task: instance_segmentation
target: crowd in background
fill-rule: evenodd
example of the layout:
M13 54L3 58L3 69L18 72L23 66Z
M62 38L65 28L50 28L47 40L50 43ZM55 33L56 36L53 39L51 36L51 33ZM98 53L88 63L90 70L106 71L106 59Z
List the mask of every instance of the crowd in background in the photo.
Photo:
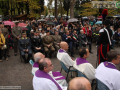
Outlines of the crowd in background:
M31 47L32 51L37 52L34 48L33 42L34 43L35 43L33 38L36 36L38 36L39 37L41 41L40 41L41 43L39 44L41 48L40 52L49 51L57 51L60 47L59 48L59 44L61 41L65 41L68 43L69 47L69 51L71 52L71 56L75 57L74 56L74 53L75 49L81 48L82 46L86 47L86 45L89 45L89 50L92 54L91 49L91 43L95 42L96 43L99 36L99 30L103 28L103 25L101 24L97 24L96 26L96 22L101 20L93 19L79 19L78 22L72 22L68 23L66 18L62 18L58 20L55 18L52 19L46 18L45 21L30 20L26 21L22 20L18 20L20 24L21 23L25 23L27 24L26 28L29 30L22 30L22 31L19 38L20 39L22 35L22 33L26 33L27 37L29 37L31 42ZM11 28L12 27L8 25L4 25L4 24L2 21L0 24L1 31L0 33L3 33L4 37L6 41L5 40L8 49L5 51L1 49L0 48L1 53L6 52L6 54L4 54L5 59L10 56L8 50L14 48L15 53L15 57L17 55L18 51L15 50L18 45L19 44L12 44L15 43L14 36L12 32L13 27ZM114 19L112 18L110 19L111 23L110 28L112 29L113 33L112 43L112 47L113 49L116 41L119 45L120 27L120 23L119 18ZM50 34L52 40L50 40L50 44L51 43L53 47L49 50L45 49L45 44L47 41L43 40L47 38L43 38L48 34L46 33ZM84 34L87 37L80 36L83 30ZM68 39L66 39L66 36L69 36ZM57 37L58 35L60 36L59 38ZM57 39L57 40L54 39L58 38ZM19 41L15 42L18 43L18 42ZM2 58L0 58L1 61ZM2 46L5 44L1 45ZM51 56L50 54L49 56ZM47 57L47 54L46 55Z

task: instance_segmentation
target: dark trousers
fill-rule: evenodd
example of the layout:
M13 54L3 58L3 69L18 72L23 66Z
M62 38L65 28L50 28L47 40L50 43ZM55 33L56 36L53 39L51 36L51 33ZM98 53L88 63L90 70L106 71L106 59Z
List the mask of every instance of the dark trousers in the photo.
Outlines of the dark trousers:
M87 42L87 45L89 45L89 52L91 52L91 43L89 42ZM86 47L86 44L82 44L83 47Z
M18 40L16 41L14 41L14 53L18 53Z
M43 53L43 49L37 50L38 49L33 49L34 54L35 53L39 52Z
M106 45L102 45L102 49L100 48L101 46L99 46L98 52L99 60L99 65L101 62L105 62L106 60L106 55L107 53L110 49L111 48ZM109 50L106 49L110 48L109 49ZM101 53L102 53L102 54L101 55ZM103 55L103 56L102 57L102 55Z
M0 48L0 61L4 55L5 60L7 58L6 53L6 49L2 50Z
M25 64L26 62L27 64L32 56L32 51L30 50L27 52L21 51L21 55L24 60ZM25 56L25 55L27 53L28 55L27 60Z
M6 39L6 46L7 44L6 54L9 55L9 46L8 39Z
M74 55L73 46L73 42L68 42L70 53L71 51L71 56Z

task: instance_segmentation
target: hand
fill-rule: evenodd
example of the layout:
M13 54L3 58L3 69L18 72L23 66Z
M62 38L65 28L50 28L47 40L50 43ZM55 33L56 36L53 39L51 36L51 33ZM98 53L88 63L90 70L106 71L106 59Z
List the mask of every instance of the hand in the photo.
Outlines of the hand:
M16 38L19 39L19 36Z
M47 45L48 49L50 46L51 45Z
M6 43L3 43L3 47L5 44Z
M25 51L28 52L28 49Z
M25 51L25 49L22 50Z
M85 44L87 45L87 41Z
M60 43L56 43L59 45L60 45Z

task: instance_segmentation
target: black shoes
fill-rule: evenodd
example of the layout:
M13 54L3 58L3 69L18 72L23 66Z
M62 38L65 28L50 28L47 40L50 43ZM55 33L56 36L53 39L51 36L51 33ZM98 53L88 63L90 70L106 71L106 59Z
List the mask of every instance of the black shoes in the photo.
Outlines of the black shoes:
M93 54L93 52L89 52L92 54Z

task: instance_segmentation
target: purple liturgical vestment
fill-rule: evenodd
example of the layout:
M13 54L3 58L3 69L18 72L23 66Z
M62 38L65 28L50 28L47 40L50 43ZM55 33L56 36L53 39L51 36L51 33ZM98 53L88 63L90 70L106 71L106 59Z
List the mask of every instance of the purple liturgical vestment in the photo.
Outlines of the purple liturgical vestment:
M37 70L35 74L36 76L37 77L42 78L46 78L52 81L53 83L54 81L54 83L58 88L58 90L62 90L58 83L47 73L43 71L39 70Z
M85 59L81 58L77 58L76 62L78 66L79 65L85 63L90 63Z
M104 66L108 68L114 69L118 69L115 67L116 66L106 61L105 63L104 61Z
M62 76L62 77L57 78L54 80L60 80L65 79L65 77L60 74L62 73L58 72L52 72L52 75L55 77ZM38 68L39 68L39 63L38 62L34 62L34 63L33 67Z
M33 67L39 67L39 63L38 62L34 62Z
M59 48L59 52L62 53L62 52L66 53L64 50L60 49Z

